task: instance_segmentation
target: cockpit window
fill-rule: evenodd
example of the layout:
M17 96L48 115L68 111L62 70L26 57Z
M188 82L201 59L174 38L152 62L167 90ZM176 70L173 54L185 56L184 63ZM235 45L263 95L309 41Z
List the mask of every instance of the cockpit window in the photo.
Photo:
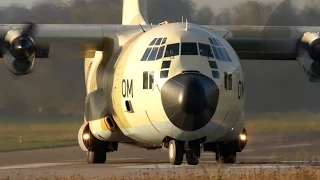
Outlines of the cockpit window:
M199 48L200 54L201 56L210 57L214 58L212 50L210 46L210 45L199 43Z
M228 61L232 61L230 57L225 48L222 48L222 50L225 56Z
M147 48L141 60L142 61L146 61L147 60L152 49L153 48Z
M170 57L179 55L180 43L175 43L177 44L171 44L167 45L165 53L165 56L163 57Z
M154 47L151 52L150 57L149 55L148 61L152 61L155 60L159 49L158 47Z
M200 54L198 52L197 43L182 43L181 48L181 55L196 55Z
M225 61L226 59L226 57L225 57L223 52L222 49L223 48L217 47L217 50L221 59L221 60Z
M164 38L162 42L162 46L164 44L166 44L167 38Z
M159 38L156 42L155 46L156 45L160 45L163 39L164 38Z
M165 46L161 46L157 55L156 60L161 59L162 59L164 51Z
M215 44L215 46L223 46L223 44L217 39L213 38L213 40Z
M158 39L159 38L157 38L153 39L153 40L149 45L149 46L153 46L156 42Z
M229 61L231 62L232 60L229 55L227 51L226 50L226 49L220 40L216 38L209 38L209 40L212 45L213 51L215 56L218 60L225 61Z

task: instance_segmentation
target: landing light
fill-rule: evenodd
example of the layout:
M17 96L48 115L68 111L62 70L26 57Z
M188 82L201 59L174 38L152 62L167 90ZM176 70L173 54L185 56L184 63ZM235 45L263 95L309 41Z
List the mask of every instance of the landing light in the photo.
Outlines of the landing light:
M243 134L240 134L240 140L245 141L247 138L247 136Z
M88 140L90 138L89 134L84 134L83 137L84 140Z

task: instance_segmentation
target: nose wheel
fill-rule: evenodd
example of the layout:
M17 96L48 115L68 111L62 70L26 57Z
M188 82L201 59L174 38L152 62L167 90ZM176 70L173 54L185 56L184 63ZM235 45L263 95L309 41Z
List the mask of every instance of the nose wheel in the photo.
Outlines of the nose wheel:
M189 148L190 149L186 150L186 159L188 164L191 165L197 165L199 164L200 154L200 147L199 143L198 143L194 141L193 142L189 142Z
M184 142L176 140L171 140L169 143L169 159L171 164L174 165L181 165L183 160L184 150Z

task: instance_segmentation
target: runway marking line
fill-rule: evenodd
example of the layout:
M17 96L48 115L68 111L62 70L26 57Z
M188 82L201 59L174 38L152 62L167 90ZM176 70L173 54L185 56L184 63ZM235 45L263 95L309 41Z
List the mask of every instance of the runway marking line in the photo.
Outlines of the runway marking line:
M0 167L0 170L4 170L17 169L33 169L47 167L58 166L65 165L76 164L74 163L38 163L34 164L26 164L20 165L6 166Z
M284 145L276 146L270 147L273 149L289 148L299 147L306 146L310 146L313 144L309 144L303 143L302 144L298 144Z

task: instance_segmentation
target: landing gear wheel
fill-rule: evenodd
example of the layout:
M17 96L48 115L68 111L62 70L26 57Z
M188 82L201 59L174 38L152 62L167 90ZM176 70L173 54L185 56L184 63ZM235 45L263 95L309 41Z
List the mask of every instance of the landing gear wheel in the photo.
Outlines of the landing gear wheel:
M189 142L189 150L186 151L186 159L188 164L191 165L197 165L199 164L200 154L200 144L197 142Z
M181 165L183 160L184 150L184 142L175 140L171 140L169 143L169 159L171 164L174 165Z
M220 163L223 164L235 164L236 162L236 152L216 152L216 161L219 165Z
M186 153L186 159L188 164L191 165L197 165L199 164L199 160L200 156L201 155L197 154L191 150L187 150Z
M88 151L87 154L87 162L91 164L101 163L105 163L106 161L106 152L100 152Z

